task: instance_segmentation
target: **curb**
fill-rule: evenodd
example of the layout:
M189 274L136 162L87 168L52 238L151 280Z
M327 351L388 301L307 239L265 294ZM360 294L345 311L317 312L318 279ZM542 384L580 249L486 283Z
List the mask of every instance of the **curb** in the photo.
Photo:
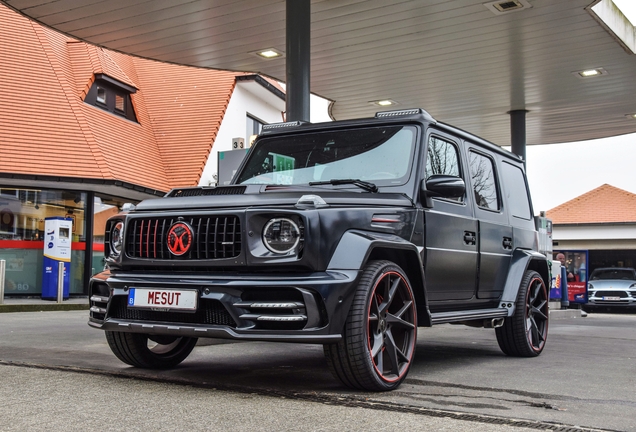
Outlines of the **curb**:
M49 305L45 304L4 304L0 305L0 313L23 312L33 312L56 311L87 310L89 309L89 304L79 304L75 303L67 304L63 304L54 303Z
M586 317L587 313L579 309L557 309L549 311L550 315L550 319L560 319L577 318Z

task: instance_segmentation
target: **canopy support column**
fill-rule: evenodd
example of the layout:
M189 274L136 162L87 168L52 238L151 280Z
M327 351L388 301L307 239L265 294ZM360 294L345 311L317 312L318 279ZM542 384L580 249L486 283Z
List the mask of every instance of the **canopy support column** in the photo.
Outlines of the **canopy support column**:
M525 165L526 159L526 116L527 110L514 110L509 112L511 123L511 151L515 154L521 157Z
M311 21L310 10L310 0L286 0L286 121L294 121L298 120L305 121L310 121L310 25Z

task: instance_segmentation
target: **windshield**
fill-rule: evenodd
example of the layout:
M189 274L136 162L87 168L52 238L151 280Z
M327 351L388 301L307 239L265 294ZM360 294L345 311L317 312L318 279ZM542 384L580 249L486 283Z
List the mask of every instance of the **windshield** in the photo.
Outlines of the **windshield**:
M236 181L237 184L259 184L300 185L336 179L355 179L364 180L381 186L402 185L408 180L415 144L416 126L384 126L346 130L315 132L275 137L261 139L249 153L246 166Z
M594 271L591 276L590 280L621 280L619 279L628 280L634 280L635 278L634 270L630 269L606 269L600 270L600 269Z

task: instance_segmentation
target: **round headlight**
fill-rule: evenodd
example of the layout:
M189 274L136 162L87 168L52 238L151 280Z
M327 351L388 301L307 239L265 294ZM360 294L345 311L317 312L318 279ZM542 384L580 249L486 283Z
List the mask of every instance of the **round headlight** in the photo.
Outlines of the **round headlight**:
M117 256L121 253L123 244L123 233L124 225L121 221L116 223L114 227L111 229L110 242L110 248L113 256Z
M267 223L263 231L263 241L268 250L274 253L281 254L285 254L295 249L300 240L300 228L293 220L286 218L274 218Z

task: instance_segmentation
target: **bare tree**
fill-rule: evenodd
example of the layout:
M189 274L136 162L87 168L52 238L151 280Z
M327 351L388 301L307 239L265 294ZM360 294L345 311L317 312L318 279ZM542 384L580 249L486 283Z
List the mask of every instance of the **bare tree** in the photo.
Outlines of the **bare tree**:
M426 174L427 178L433 175L439 174L459 176L458 157L456 148L452 144L434 137L429 140L426 168Z
M476 153L471 152L469 155L469 161L473 188L476 202L480 207L491 208L497 208L497 192L495 186L494 173L492 167L492 162L486 157Z

